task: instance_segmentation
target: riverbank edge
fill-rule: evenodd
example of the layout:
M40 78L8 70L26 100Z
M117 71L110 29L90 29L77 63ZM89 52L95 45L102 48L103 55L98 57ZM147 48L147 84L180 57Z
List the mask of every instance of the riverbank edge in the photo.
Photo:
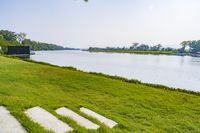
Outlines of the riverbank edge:
M129 50L85 50L87 51L93 53L91 52L98 53L100 52L105 53L124 53L135 54L150 55L183 55L181 56L185 55L184 56L189 55L186 53L182 54L176 53L178 52L174 52L168 51L170 52L162 51L143 51Z
M2 55L0 55L1 56L3 56L9 58L17 59L28 62L38 64L50 66L64 69L67 69L80 72L93 75L99 76L103 77L117 80L128 83L144 85L145 86L152 87L158 89L170 90L171 91L180 92L184 93L191 94L198 96L200 96L200 92L189 90L178 88L169 87L164 85L150 83L146 83L136 79L129 79L124 77L118 76L114 76L102 73L92 72L86 72L71 66L59 66L44 62L35 61L30 59L24 58L13 57Z

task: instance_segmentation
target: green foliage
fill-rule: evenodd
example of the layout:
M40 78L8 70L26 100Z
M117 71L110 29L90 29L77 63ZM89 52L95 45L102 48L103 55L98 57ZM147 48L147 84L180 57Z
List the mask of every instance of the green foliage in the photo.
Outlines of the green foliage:
M140 44L142 45L138 45L134 50L138 50L145 51L149 50L151 48L149 46L145 44ZM129 49L130 49L130 48L129 47Z
M164 47L160 44L154 46L150 46L146 44L133 43L133 45L127 48L125 47L121 48L117 47L108 47L104 48L92 47L89 48L88 51L93 52L110 52L125 53L129 53L146 54L162 54L173 55L177 54L177 49L172 48L168 47Z
M24 39L26 40L22 41L22 44L25 45L31 46L31 49L36 51L39 50L64 50L65 48L64 47L53 44L51 44L40 42L32 41L29 39Z
M0 35L2 35L5 40L8 41L16 41L17 39L17 34L14 32L13 32L6 30L0 30Z
M129 50L125 49L113 49L111 50L103 49L89 48L88 51L93 52L100 52L115 53L128 53L132 54L130 53L139 54L151 54L158 55L162 54L167 55L176 55L177 53L177 51L169 49L170 50L160 51L154 51L150 50L152 51L148 51L144 50L146 51L140 50L131 50L127 49Z
M16 45L26 45L31 46L32 50L58 50L71 49L69 48L65 48L61 46L59 46L55 44L51 44L40 42L33 41L29 39L26 39L26 34L21 32L20 33L16 33L11 31L5 30L0 30L0 46L4 46L5 48L5 46ZM4 53L6 53L6 48L3 49Z
M129 53L146 54L163 54L172 55L176 55L180 53L183 53L183 55L189 55L189 53L199 53L200 51L200 40L195 40L191 41L184 41L179 44L183 47L179 49L176 49L168 47L162 47L162 45L160 44L154 46L150 46L146 44L133 43L133 45L128 48L122 47L124 48L114 47L108 47L104 48L92 47L89 48L88 51L95 52L110 52L125 53ZM185 49L188 45L189 49L190 47L189 52L185 51Z
M185 52L185 49L187 46L191 49L189 51L192 53L196 53L200 52L200 40L194 40L192 41L184 41L180 43L182 44L179 44L183 47L179 50L182 52Z
M12 41L0 40L0 48L1 46L0 53L2 54L6 54L7 52L7 46L13 45L17 45L20 43L16 41Z
M138 81L130 81L131 83L124 81L125 79L109 77L85 73L83 72L77 71L71 68L64 68L31 62L24 61L17 59L13 59L0 56L0 105L6 106L9 110L19 121L26 129L28 132L35 133L47 133L44 129L32 121L24 114L24 110L35 106L39 106L47 110L74 128L76 133L122 133L145 132L199 132L200 123L198 118L200 118L200 98L199 96L183 92L173 91L166 89L159 89L156 87L144 85ZM55 109L63 106L67 107L77 112L87 118L102 126L97 131L87 130L79 126L73 121L58 115L55 113ZM117 127L110 129L80 112L79 108L83 106L89 108L119 123Z
M200 52L200 40L196 41L192 41L189 46L190 47L190 51L191 53L195 53Z
M4 40L3 34L2 36L0 33L0 40Z
M10 41L0 40L0 46L1 48L0 53L3 54L7 53L7 46L15 45L19 45L19 42L15 41Z
M17 35L17 39L21 44L23 40L24 41L26 37L26 34L21 32L18 34Z
M161 44L157 44L159 45L156 45L150 48L150 50L157 51L164 51L164 49L162 49L162 45Z

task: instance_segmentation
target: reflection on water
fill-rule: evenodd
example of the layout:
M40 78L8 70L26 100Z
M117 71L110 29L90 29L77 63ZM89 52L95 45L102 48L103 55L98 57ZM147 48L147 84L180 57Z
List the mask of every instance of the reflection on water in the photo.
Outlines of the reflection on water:
M191 58L191 63L194 63L195 66L196 63L200 63L200 58L196 57L198 58Z
M80 51L40 51L30 57L32 59L37 61L41 61L61 66L72 66L85 71L101 72L106 74L122 76L131 79L136 79L140 80L144 82L159 84L166 85L171 87L188 89L189 90L200 91L200 58L185 56L186 57L180 56L154 55L143 55L133 54L101 53L92 53Z

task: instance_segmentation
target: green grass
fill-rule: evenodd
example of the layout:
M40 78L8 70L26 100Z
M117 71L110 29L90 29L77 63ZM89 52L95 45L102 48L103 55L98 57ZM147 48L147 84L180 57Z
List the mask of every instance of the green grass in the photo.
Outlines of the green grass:
M74 132L83 133L119 133L148 132L170 132L168 133L177 132L200 132L200 96L185 92L173 91L169 89L161 89L157 87L150 86L143 84L129 83L122 80L104 76L91 74L86 73L67 68L63 68L42 64L4 57L0 56L0 105L6 106L11 113L15 116L28 132L35 133L42 133L47 132L37 124L31 121L22 111L35 106L39 106L47 110L74 128ZM94 119L88 117L80 112L79 107L83 106L93 110L119 123L115 128L110 129L102 125L100 129L96 131L87 130L79 126L71 120L57 115L54 110L63 106L67 107L90 119L98 124L101 124Z
M142 51L138 50L90 50L90 52L100 52L115 53L131 53L135 54L133 53L138 54L146 54L161 55L177 55L177 52L175 51L149 51L151 50L147 51L144 51L140 50Z

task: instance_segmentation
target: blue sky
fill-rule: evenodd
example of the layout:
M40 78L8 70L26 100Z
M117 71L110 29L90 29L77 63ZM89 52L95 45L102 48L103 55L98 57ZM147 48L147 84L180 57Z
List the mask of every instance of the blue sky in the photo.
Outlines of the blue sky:
M97 46L101 47L110 46L127 46L134 42L147 43L152 45L160 43L166 46L170 46L177 47L180 42L184 40L195 40L200 39L200 0L108 0L90 0L87 4L81 0L0 0L0 29L5 29L17 32L24 32L28 34L28 38L39 41L55 43L65 46L72 47L78 47L85 48L91 46Z

